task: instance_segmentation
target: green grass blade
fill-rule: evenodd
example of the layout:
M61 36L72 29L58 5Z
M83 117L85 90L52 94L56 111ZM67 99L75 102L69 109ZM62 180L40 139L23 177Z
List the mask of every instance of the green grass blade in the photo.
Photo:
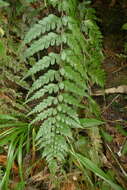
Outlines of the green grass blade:
M0 120L17 120L15 117L5 114L0 114Z
M16 123L10 123L0 124L0 130L2 128L15 127L15 126L18 127L22 127L28 125L28 123L18 122L14 122Z
M108 175L90 160L87 158L81 155L76 153L72 153L73 156L79 161L80 161L81 164L86 168L92 171L96 175L102 179L106 182L115 190L123 190L123 188L113 182Z
M22 183L24 183L23 176L22 162L22 154L23 148L23 144L26 138L26 137L25 133L23 136L20 136L20 140L18 146L17 159L18 160L19 172L20 178Z
M8 190L9 178L11 169L16 155L15 152L16 146L18 142L19 138L16 138L16 135L15 135L11 143L10 144L8 152L8 157L6 169L5 174L2 180L1 187L3 189Z

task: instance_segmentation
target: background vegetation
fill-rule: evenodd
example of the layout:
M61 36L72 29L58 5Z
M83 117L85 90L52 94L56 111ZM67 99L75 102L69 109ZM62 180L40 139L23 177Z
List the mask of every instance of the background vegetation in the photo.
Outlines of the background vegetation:
M90 1L84 0L0 0L0 110L0 188L3 190L48 190L86 190L123 190L127 189L127 161L126 157L127 151L127 134L126 130L127 122L126 106L127 82L126 55L127 47L126 43L127 39L127 1L102 0Z

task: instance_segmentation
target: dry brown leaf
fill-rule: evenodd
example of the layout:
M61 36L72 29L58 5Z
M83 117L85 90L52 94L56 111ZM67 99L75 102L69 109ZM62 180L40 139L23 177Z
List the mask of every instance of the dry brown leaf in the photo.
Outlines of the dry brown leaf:
M29 179L29 183L32 183L45 180L46 179L51 175L47 174L44 174L44 172L42 171L37 174L33 176Z
M7 156L5 155L0 155L0 164L4 166L8 165L7 164ZM18 168L15 163L14 163L12 167L12 169L13 173L17 175L18 173Z

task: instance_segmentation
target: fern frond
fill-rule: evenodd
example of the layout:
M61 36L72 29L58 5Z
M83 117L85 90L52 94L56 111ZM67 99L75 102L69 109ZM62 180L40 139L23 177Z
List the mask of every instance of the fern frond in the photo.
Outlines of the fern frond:
M89 96L87 93L89 88L88 87L89 80L93 80L93 82L102 86L103 80L101 80L100 67L100 61L102 60L101 43L101 36L92 16L95 13L90 13L90 11L83 12L84 18L84 22L81 23L80 18L78 19L79 12L78 7L78 0L48 0L47 2L58 10L58 16L51 14L43 19L33 26L26 36L25 43L29 45L25 53L25 58L29 59L30 56L35 56L38 60L28 72L25 78L35 75L35 80L29 91L28 96L29 97L26 103L37 100L38 103L28 115L33 115L34 117L31 124L35 123L40 126L40 127L37 133L36 140L37 145L42 151L42 156L45 157L48 162L50 167L58 162L62 162L69 150L68 138L72 139L73 137L72 128L83 128L78 115L78 110L86 108L82 103L82 98L85 96ZM92 77L92 68L97 71L93 75ZM51 50L47 49L52 46ZM95 42L97 38L99 42ZM81 32L85 32L85 35ZM46 57L44 55L46 51ZM85 26L85 29L82 27Z

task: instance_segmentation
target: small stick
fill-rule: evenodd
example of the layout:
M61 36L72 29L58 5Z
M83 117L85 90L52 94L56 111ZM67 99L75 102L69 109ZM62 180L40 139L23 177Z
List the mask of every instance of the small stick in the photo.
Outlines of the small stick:
M97 90L90 95L94 96L101 96L107 94L112 94L116 93L123 94L127 94L127 85L121 85L117 87L114 87L102 90Z

